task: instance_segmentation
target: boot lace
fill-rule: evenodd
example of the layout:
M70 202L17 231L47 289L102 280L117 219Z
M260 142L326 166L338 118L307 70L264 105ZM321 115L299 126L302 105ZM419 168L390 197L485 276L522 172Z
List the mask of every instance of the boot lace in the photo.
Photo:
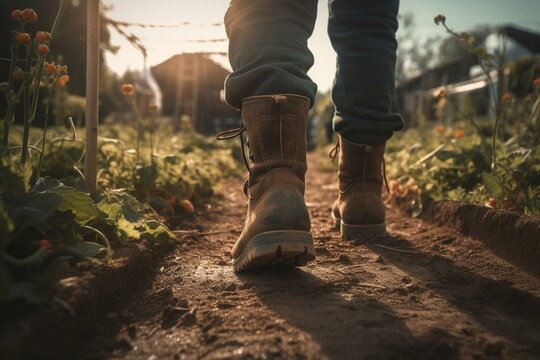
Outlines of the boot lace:
M331 158L332 162L334 162L338 155L340 150L340 144L339 137L338 139L335 146L333 147L329 153L329 157ZM386 189L389 194L391 192L390 191L387 179L386 172L386 163L383 155L382 168L382 173L385 186ZM362 187L364 187L366 171L367 160L364 156L363 172L362 183Z
M250 171L250 167L248 159L246 155L246 149L245 151L246 145L249 149L249 145L244 138L246 130L244 123L243 122L240 128L226 130L221 132L216 135L216 140L220 141L232 139L239 136L240 140L242 153L244 163L249 173Z

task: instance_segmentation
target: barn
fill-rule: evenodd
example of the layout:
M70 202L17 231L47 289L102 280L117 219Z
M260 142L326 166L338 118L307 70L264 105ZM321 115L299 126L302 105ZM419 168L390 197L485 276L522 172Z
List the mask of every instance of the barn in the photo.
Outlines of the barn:
M191 118L193 128L201 134L212 135L222 130L238 126L241 122L241 117L238 111L223 101L223 87L225 79L229 72L210 58L208 54L202 53L186 53L176 55L155 66L151 70L162 92L163 97L162 104L162 114L171 118L178 125L182 116L187 115Z

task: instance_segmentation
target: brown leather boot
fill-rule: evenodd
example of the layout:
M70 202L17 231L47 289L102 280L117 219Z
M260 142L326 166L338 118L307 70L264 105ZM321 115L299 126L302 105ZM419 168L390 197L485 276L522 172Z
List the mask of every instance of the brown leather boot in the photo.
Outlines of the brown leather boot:
M334 203L332 209L332 216L335 226L340 227L342 238L353 240L367 240L386 236L385 215L385 210L381 195L383 182L383 160L385 144L368 145L352 143L340 136L335 151L339 153L339 171L338 175L339 185L339 197Z
M249 156L252 165L249 169L249 177L244 187L244 191L248 198L248 210L244 228L232 250L233 263L235 271L261 266L275 264L291 266L300 266L315 258L309 213L304 200L304 178L307 167L306 158L306 129L310 100L302 96L292 95L275 95L244 98L242 107L243 127L236 133L222 134L221 138L229 138L246 130L250 152Z

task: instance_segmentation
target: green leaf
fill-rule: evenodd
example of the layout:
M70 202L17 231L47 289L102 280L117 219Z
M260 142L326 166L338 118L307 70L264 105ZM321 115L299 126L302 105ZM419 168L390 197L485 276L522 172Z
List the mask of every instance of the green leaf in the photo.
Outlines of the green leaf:
M58 248L72 255L84 258L92 258L96 257L107 249L102 245L94 242L81 241L76 243L67 245L62 243Z
M122 215L122 205L118 203L108 203L104 201L100 201L97 205L98 210L102 212L107 218L115 219L115 220L121 217Z
M126 220L124 216L121 216L117 222L117 234L118 238L122 241L131 240L136 240L140 238L140 232L136 230L136 224Z
M61 201L58 206L58 210L63 211L71 211L79 222L85 222L97 218L99 214L95 206L91 197L87 194L79 191L71 187L61 185L49 190L61 197Z
M15 207L10 209L10 214L15 224L15 228L19 231L45 223L50 213L48 212L30 207Z
M39 179L36 183L33 189L33 191L42 192L46 192L44 191L50 190L59 186L63 185L60 181L51 177L47 176Z
M21 208L29 208L39 210L48 214L52 214L57 208L59 204L62 200L57 194L51 193L45 193L35 192L31 191L31 192L24 193L11 197L6 200L6 201L10 214L12 209ZM18 226L16 223L16 229Z
M503 189L502 185L500 184L498 179L494 174L490 173L483 173L482 176L482 180L487 193L492 196L495 197L499 197L502 195Z
M150 220L146 222L146 230L142 234L148 236L155 241L163 243L173 243L176 239L175 235L163 224L155 220Z

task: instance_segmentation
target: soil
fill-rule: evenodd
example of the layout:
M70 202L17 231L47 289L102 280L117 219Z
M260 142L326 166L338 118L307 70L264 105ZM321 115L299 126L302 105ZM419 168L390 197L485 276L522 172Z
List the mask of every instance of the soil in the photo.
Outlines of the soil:
M229 251L242 228L246 202L241 190L241 180L230 180L223 186L218 204L198 213L199 224L177 232L180 239L177 250L165 258L159 270L148 274L139 288L102 319L95 337L81 341L73 357L83 359L272 359L474 359L540 359L540 280L495 255L480 242L464 236L454 229L439 227L405 216L396 208L387 208L389 238L377 242L360 244L341 239L330 218L330 206L336 195L335 174L319 171L311 157L307 180L306 200L311 212L317 259L306 267L289 270L270 269L234 274L230 264Z

